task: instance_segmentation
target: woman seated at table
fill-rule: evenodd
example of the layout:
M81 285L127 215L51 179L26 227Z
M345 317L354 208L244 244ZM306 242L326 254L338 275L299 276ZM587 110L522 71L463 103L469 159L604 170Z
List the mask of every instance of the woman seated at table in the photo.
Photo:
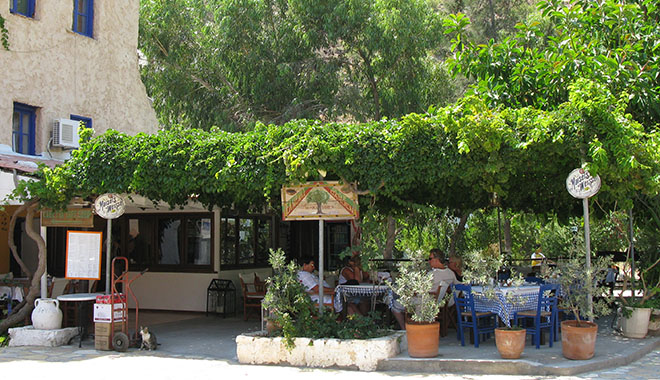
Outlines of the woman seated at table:
M361 269L359 257L355 256L345 258L345 265L340 271L338 281L339 285L358 285L363 282L368 278L368 274ZM347 312L349 315L354 314L367 315L370 306L368 297L354 296L347 298Z

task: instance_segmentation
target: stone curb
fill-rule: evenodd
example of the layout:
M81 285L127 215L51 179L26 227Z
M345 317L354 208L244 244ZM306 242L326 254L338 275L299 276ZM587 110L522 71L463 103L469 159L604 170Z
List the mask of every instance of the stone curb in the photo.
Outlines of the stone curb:
M587 372L593 372L608 368L624 366L636 361L660 347L660 338L654 337L648 337L640 341L640 344L633 348L627 348L615 356L607 355L601 355L589 360L579 361L564 359L558 364L546 364L531 360L507 360L503 359L494 360L465 359L440 357L425 359L411 358L407 357L407 351L395 358L386 359L379 362L377 371L388 371L414 373L445 373L482 375L480 374L501 375L569 376Z

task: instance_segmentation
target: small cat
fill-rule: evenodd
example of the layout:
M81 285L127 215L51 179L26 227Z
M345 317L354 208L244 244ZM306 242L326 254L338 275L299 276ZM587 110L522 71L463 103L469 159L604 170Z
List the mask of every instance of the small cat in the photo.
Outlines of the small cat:
M141 345L140 350L155 350L157 347L157 342L155 334L149 332L148 327L141 327L140 330L140 334L142 338L142 342Z

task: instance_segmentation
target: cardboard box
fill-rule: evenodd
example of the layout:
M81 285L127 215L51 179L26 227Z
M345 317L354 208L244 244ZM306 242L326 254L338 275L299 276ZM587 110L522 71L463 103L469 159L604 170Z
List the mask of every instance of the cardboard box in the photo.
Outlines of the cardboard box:
M96 303L98 304L94 304L94 322L111 322L111 315L112 314L115 322L122 321L125 319L124 312L128 313L128 310L124 308L125 304L114 304L114 312L115 313L111 313L112 304L100 304Z
M96 296L96 303L101 304L109 304L114 300L114 304L126 303L126 294L122 293L114 293L110 295L100 295Z
M107 322L96 322L95 325L95 337L100 337L98 336L106 337L110 337L111 335L111 323ZM121 331L122 329L122 322L118 322L114 323L114 331Z
M98 350L105 350L103 351L113 350L111 337L107 336L97 336L99 335L95 336L95 349Z

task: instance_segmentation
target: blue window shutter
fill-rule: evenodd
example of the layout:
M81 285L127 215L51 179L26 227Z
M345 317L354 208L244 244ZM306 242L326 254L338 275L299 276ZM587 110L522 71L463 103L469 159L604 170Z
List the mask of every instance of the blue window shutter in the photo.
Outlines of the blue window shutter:
M35 4L36 0L11 0L10 12L32 18L34 17Z
M35 143L36 139L36 113L32 112L30 115L29 135L29 139L28 154L32 155L36 155Z

